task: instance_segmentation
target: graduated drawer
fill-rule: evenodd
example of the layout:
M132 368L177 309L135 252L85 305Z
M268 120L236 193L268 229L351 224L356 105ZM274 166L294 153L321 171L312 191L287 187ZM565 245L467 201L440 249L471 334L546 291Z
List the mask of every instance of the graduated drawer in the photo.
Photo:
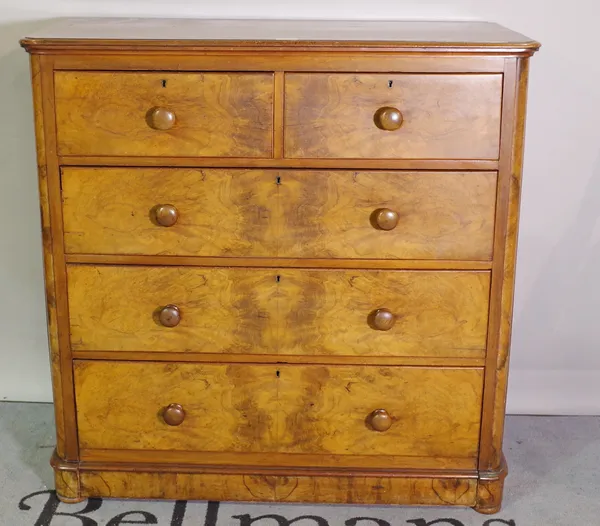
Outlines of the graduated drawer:
M389 172L136 168L66 168L62 171L62 186L65 250L70 253L259 257L491 260L492 252L496 191L496 172Z
M198 73L84 72L71 72L57 71L55 75L55 95L58 151L59 155L128 156L268 157L272 155L273 92L273 74L241 73Z
M285 74L285 156L295 158L408 158L431 159L497 159L499 155L502 85L502 74L339 74Z
M478 449L483 379L483 369L356 366L242 365L128 362L75 361L74 373L79 440L83 460L95 458L129 460L134 456L139 460L272 465L361 466L370 468L413 467L474 467ZM197 453L186 457L185 452Z
M490 279L490 272L315 270L167 267L137 267L69 265L67 270L71 341L71 348L76 351L126 351L305 355L481 357L485 356Z

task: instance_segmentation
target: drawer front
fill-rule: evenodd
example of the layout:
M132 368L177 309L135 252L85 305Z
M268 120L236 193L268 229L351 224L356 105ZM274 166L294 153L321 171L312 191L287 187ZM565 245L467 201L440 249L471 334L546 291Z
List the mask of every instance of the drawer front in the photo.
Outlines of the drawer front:
M62 175L65 246L68 253L259 257L490 260L492 254L496 185L496 172L404 172L292 171L215 169L121 168L66 168Z
M270 157L272 153L273 93L273 74L219 73L55 72L55 89L58 150L60 155L131 156Z
M279 190L282 209L281 254L288 257L342 258L490 260L492 255L496 189L496 172L298 172L282 172Z
M497 159L499 154L502 83L502 75L403 74L375 75L349 74L287 74L285 81L285 156L295 158L408 158L431 159Z
M276 176L259 170L154 169L126 168L63 168L62 181L65 250L70 253L217 256L275 256L277 252L275 211L277 196Z
M478 447L483 380L483 369L356 366L243 365L75 361L75 386L81 449L86 450L125 450L297 454L297 462L311 462L310 455L359 456L354 462L368 461L370 466L390 467L394 457L421 458L476 458ZM322 458L317 464L332 463L332 458ZM278 459L263 456L266 462ZM216 454L210 463L220 461ZM353 460L347 459L341 463L351 464Z
M344 271L326 270L129 267L70 265L68 269L68 290L70 306L71 345L74 350L276 354L291 355L480 357L485 355L490 278L489 272L409 271Z

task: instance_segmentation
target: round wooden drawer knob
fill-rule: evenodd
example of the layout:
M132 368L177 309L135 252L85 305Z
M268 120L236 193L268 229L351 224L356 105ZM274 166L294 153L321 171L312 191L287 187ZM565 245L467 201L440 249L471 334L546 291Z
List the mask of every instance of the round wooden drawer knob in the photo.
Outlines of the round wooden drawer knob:
M178 426L182 424L185 419L186 414L183 408L180 404L174 403L166 407L163 413L163 418L166 424L170 426Z
M377 228L383 230L387 231L392 230L397 226L399 221L399 217L398 213L392 210L387 208L383 208L375 211L373 215L373 221Z
M382 432L389 430L392 424L392 419L388 412L384 409L377 409L370 414L369 422L371 426L375 431Z
M389 309L381 308L383 309L378 309L371 313L371 325L375 330L386 331L390 330L394 325L396 321L396 317Z
M176 117L174 112L163 108L157 107L152 109L148 113L147 118L149 126L154 129L159 130L167 130L172 129L176 122Z
M166 327L175 327L180 323L181 319L181 314L179 308L175 305L167 305L160 310L159 315L159 320L162 325Z
M385 131L394 131L399 129L403 123L403 115L399 110L393 107L382 107L375 113L374 120L377 127Z
M170 227L176 224L178 220L179 216L178 210L175 206L168 204L163 204L161 205L157 205L154 209L154 214L156 222L161 226Z

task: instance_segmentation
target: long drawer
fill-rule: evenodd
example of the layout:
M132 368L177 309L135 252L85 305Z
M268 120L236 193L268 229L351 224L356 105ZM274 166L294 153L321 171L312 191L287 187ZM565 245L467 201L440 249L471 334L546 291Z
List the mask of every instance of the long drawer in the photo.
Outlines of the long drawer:
M66 251L70 253L258 257L490 260L492 255L496 186L496 172L376 172L207 169L67 168L62 173L63 212Z
M106 266L69 265L67 274L72 348L78 351L127 351L304 355L480 357L485 356L490 279L490 272L316 270Z
M172 458L211 463L275 463L327 466L350 466L374 468L409 467L474 466L478 450L483 380L483 369L355 366L244 365L76 361L74 370L79 439L83 459L100 455L106 459L119 458L117 451L126 450L129 457L137 451L147 452L145 458L160 462ZM208 454L187 457L176 453L203 452Z

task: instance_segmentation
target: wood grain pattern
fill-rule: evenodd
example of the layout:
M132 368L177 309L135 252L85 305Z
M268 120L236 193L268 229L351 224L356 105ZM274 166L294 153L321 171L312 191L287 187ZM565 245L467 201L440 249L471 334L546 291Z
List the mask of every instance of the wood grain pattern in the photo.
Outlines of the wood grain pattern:
M170 364L76 361L74 365L80 447L89 448L195 451L263 452L277 450L277 379L274 366L247 367L242 365L186 364ZM179 403L186 411L186 418L180 426L170 427L162 420L162 412L171 403Z
M487 172L402 172L280 171L279 199L284 210L279 256L294 257L405 259L490 260L492 255L496 174ZM398 227L388 231L377 229L373 224L373 214L381 208L389 208L399 215Z
M540 44L496 25L477 23L310 21L220 21L116 19L70 19L49 23L50 30L20 42L31 54L49 335L58 446L53 460L58 498L71 504L87 497L159 498L369 504L465 505L487 514L499 511L506 468L502 453L522 163L528 60Z
M120 155L141 156L146 155L271 157L273 121L273 74L205 73L56 72L55 79L57 132L60 155ZM158 106L172 110L176 116L176 124L170 131L153 130L147 123L147 113Z
M65 457L66 426L62 392L63 388L63 380L61 374L61 352L59 336L58 319L59 315L56 302L56 284L50 211L50 200L49 196L46 142L44 121L41 59L37 56L30 56L30 62L34 109L34 117L37 153L37 162L43 258L48 340L52 381L54 409L57 443L56 447L58 455Z
M501 162L502 168L498 194L497 213L497 226L492 289L492 301L490 311L490 325L486 374L486 389L484 401L484 425L482 426L480 466L481 470L497 470L501 464L509 364L516 262L524 141L528 72L529 60L507 60L505 78L506 85L504 110L505 114L504 121Z
M191 362L208 363L212 362L229 363L245 363L251 365L261 363L344 365L365 365L434 366L457 367L483 367L486 361L484 356L478 357L458 357L454 356L446 357L424 356L350 356L318 355L242 354L205 353L199 354L180 352L160 352L126 351L109 351L73 351L73 359L104 360L112 360L117 359L127 361L180 362Z
M395 158L498 159L499 150L502 75L428 75L296 74L290 73L286 75L285 140L285 156L296 158ZM385 106L398 107L404 116L404 124L399 130L392 132L380 130L373 121L376 111Z
M265 171L240 169L214 170L209 169L63 168L62 176L65 238L65 245L67 253L189 255L202 256L277 256L277 217L273 217L278 210L276 175ZM151 218L151 211L157 204L170 204L176 207L179 217L176 224L168 228L161 227Z
M285 268L357 269L422 270L491 270L493 261L445 260L408 260L392 259L388 260L368 259L335 259L313 258L260 258L226 257L168 256L119 255L75 254L67 254L65 258L67 263L105 265L103 264L120 265L190 266L196 267Z
M23 39L21 43L31 51L60 47L64 50L81 50L91 46L95 51L127 49L137 51L155 48L166 54L172 48L222 47L239 51L249 47L262 50L283 47L289 51L300 48L319 49L325 47L330 49L351 48L362 49L388 47L401 51L434 52L439 48L463 53L476 52L531 53L539 48L539 44L527 37L497 24L475 21L397 21L299 20L221 20L118 18L64 18L54 21L46 27L38 30L37 36Z
M129 156L60 156L59 161L62 166L108 166L122 167L126 166L137 167L192 167L215 168L221 167L236 168L298 168L305 169L310 168L319 169L378 170L382 169L393 170L443 170L452 171L471 170L489 171L498 169L499 164L498 160L487 160L471 159L467 160L445 159L285 159L263 158L200 157L150 156L139 157Z
M310 470L313 476L318 469L320 474L334 472L347 472L356 469L367 470L380 476L413 475L416 468L422 475L425 470L437 474L476 473L477 460L476 456L466 457L430 456L423 455L395 456L365 454L361 455L328 455L320 453L259 452L187 451L163 450L158 451L149 449L80 449L80 459L87 465L104 465L109 464L130 465L135 464L165 468L184 465L196 470L201 470L209 466L215 469L224 469L231 470L233 466L239 468L269 470L275 472L287 469L290 476L301 468Z
M68 168L62 172L65 242L67 253L258 257L489 260L492 254L496 174L487 172L329 172L266 170ZM168 204L176 208L179 217L176 224L166 230L152 220L151 211L157 204ZM372 215L384 206L393 209L399 216L399 226L388 232L375 227Z
M481 369L439 369L388 367L302 366L282 366L280 370L278 391L284 414L283 436L281 448L284 452L335 455L367 455L467 458L477 456L483 376ZM384 432L376 432L368 425L368 417L376 408L385 408L393 420L391 428Z
M89 266L68 266L72 348L76 350L125 350L240 353L255 353L268 352L277 348L277 298L276 275L275 271L182 268ZM169 304L177 305L181 312L181 322L176 328L165 328L156 319L157 310Z
M160 54L149 52L124 53L103 51L99 54L94 54L93 71L144 71L160 69L162 71L247 71L251 72L264 71L295 71L320 72L324 71L347 72L371 72L394 71L406 73L504 73L504 57L495 55L466 56L445 54L443 50L438 53L418 54L411 55L388 52L367 53L354 50L338 50L334 53L325 53L312 49L305 49L301 52L289 53L289 50L284 50L245 54L230 50L199 49L187 51L185 55L176 51L172 53L164 52ZM68 54L55 55L57 70L90 70L90 53L74 49Z
M50 463L54 470L55 489L57 498L62 502L70 504L80 502L86 498L81 495L81 488L79 476L79 463L70 461L71 462L64 461L56 448L52 457Z
M476 458L478 450L480 411L483 382L483 369L267 365L172 364L78 361L74 365L80 444L83 449L124 449L150 451L197 451L239 453L290 453L303 455L288 456L287 464L306 465L307 459L322 465L319 455L341 455L346 457L339 465L359 467L386 467L385 459L369 457L406 457L401 465L416 467L420 457L441 458ZM377 407L385 407L394 422L387 432L379 433L368 426L367 417ZM181 404L187 415L183 423L176 427L167 426L161 417L162 411L171 403ZM261 459L260 466L279 460L276 456ZM388 467L398 464L389 458Z
M56 129L54 120L55 110L54 90L53 57L45 57L39 59L39 80L42 84L33 90L36 98L35 91L41 87L41 104L45 159L42 170L38 172L42 221L49 220L49 229L43 233L43 244L46 287L46 300L48 312L51 366L54 375L60 375L60 381L53 389L57 419L57 447L65 460L72 461L78 459L78 448L74 401L71 354L69 339L68 306L66 290L66 272L64 256L62 221L62 210L60 196L60 176L57 158L57 148ZM36 129L37 135L42 130ZM51 271L48 265L52 265Z
M281 269L279 289L288 301L280 303L278 310L284 327L280 332L280 354L322 354L372 356L443 356L472 357L483 356L485 352L490 275L486 272L352 271L298 271ZM376 309L385 307L396 315L397 321L392 329L384 332L373 330L369 325L369 315Z
M232 500L270 502L302 502L372 504L420 505L443 506L453 505L472 506L476 503L477 478L400 477L394 478L371 476L345 476L313 477L267 476L247 474L179 473L86 470L81 472L81 490L84 495L101 497L206 500Z
M484 357L490 276L487 272L354 271L312 271L281 269L264 270L215 268L211 269L102 266L98 267L70 265L68 269L71 324L71 344L74 350L150 351L203 353L207 352L261 354L376 356ZM369 316L372 311L383 306L393 311L399 319L393 329L386 332L376 331L369 327ZM181 312L181 322L176 328L166 328L157 323L152 313L168 304L176 304Z

